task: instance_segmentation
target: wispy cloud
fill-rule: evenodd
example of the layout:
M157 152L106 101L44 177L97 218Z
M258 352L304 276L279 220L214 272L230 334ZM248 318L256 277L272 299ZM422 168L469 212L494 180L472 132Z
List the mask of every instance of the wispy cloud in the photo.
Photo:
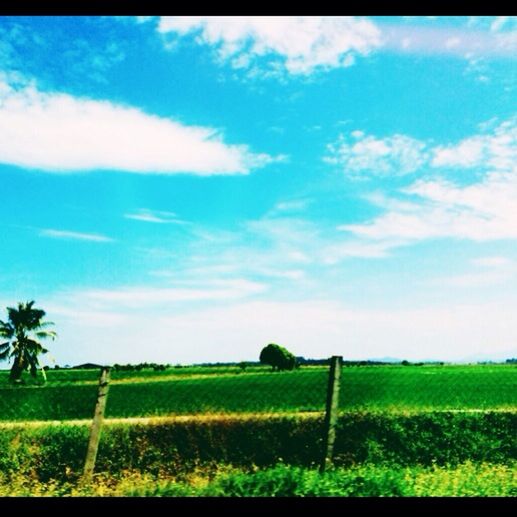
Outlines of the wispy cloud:
M509 28L517 29L517 17L513 16L497 16L490 26L490 30L493 32L498 32L504 28Z
M309 199L297 199L299 200L294 200L278 202L273 209L279 212L291 212L304 210L311 202Z
M445 286L457 288L471 289L476 288L484 288L502 284L502 283L506 282L514 276L513 273L498 271L484 271L480 272L468 273L453 276L436 278L425 283L428 285L441 286Z
M500 268L509 266L513 264L513 261L506 257L498 256L490 256L486 257L481 257L471 260L472 264L482 267L491 268Z
M100 242L112 242L113 239L104 235L91 233L85 233L70 231L50 229L42 229L39 234L40 236L52 238L56 239L75 240L87 241Z
M183 221L178 219L175 213L166 211L162 211L146 209L140 209L133 213L129 213L124 215L125 218L144 222L162 224L187 224Z
M138 309L155 307L167 311L168 305L180 302L215 301L223 302L229 300L248 298L261 293L267 290L267 285L265 284L244 279L235 278L231 279L205 281L202 286L195 282L186 282L187 285L180 287L162 287L132 286L123 288L90 290L82 292L76 295L87 300L91 307L117 310L121 308Z
M376 240L389 238L415 241L432 238L443 238L448 237L478 241L486 241L502 239L517 239L517 171L513 173L491 173L481 182L468 186L458 186L443 180L417 182L403 191L414 196L411 208L389 210L370 223L362 224L344 225L340 228L361 237Z
M48 93L40 91L33 85L18 85L7 82L0 77L0 162L53 172L67 172L103 169L140 173L157 174L189 173L199 175L228 174L246 174L255 168L262 167L277 160L266 154L252 154L246 145L226 145L216 129L185 125L170 119L147 114L136 108L119 105L108 102L75 97L62 93Z
M452 56L468 60L474 56L497 57L514 59L517 48L517 41L515 37L515 32L498 32L505 22L495 20L491 26L496 28L489 31L489 26L484 30L469 27L425 26L420 24L402 25L387 24L382 26L382 36L383 48L393 52L409 54Z
M514 262L507 257L497 256L486 256L473 259L469 262L475 267L474 271L469 271L462 274L437 278L424 282L429 285L436 285L463 288L481 288L490 287L507 283L517 277L517 269Z
M469 16L465 25L468 28L474 28L480 30L488 30L492 32L508 31L517 30L517 16Z
M191 362L257 360L261 349L268 341L281 343L297 355L308 357L328 357L332 355L344 355L350 359L364 359L373 357L394 356L411 360L433 359L440 360L460 360L473 354L490 351L491 355L509 353L509 343L515 343L517 336L516 326L511 323L516 310L515 302L490 304L486 303L463 305L448 303L443 306L408 309L362 310L332 301L307 301L291 302L269 301L242 301L180 312L154 311L139 311L138 319L122 307L118 311L109 313L98 323L99 312L91 308L91 300L78 292L76 297L66 293L47 305L54 321L59 324L61 338L55 345L55 353L65 361L73 355L75 361L118 362L122 356L127 361ZM95 341L96 347L83 345ZM102 333L97 329L102 323Z
M366 258L370 259L383 258L389 255L389 250L396 245L393 241L377 242L373 243L357 242L352 241L339 244L331 244L326 247L323 259L323 263L329 265L333 265L338 263L347 258Z
M361 238L346 236L336 231L335 226L319 224L308 218L296 217L288 211L284 212L276 210L276 205L264 217L244 222L234 232L216 233L193 231L198 238L189 245L188 252L181 265L177 264L170 270L167 266L158 268L152 273L177 282L185 278L194 278L200 281L215 278L233 277L237 275L248 278L278 278L273 287L289 295L296 289L304 289L331 269L348 259L355 258L377 259L388 256L390 249L395 246L392 238L382 242L365 242ZM170 262L170 258L166 255L159 259L164 265Z
M196 35L195 43L212 46L216 50L218 59L222 62L229 62L233 68L247 70L257 75L285 73L295 75L307 75L319 69L327 69L352 65L356 55L366 55L380 45L380 31L371 20L357 17L294 17L265 16L259 17L186 16L161 17L157 30L163 35L183 36Z

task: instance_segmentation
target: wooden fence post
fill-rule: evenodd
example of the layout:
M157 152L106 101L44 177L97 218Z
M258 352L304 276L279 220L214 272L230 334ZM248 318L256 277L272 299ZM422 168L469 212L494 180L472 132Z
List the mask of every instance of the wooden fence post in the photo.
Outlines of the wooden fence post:
M101 430L105 409L109 386L110 374L110 367L103 367L101 373L99 384L97 400L91 429L86 457L84 466L83 481L87 481L91 479L94 470L100 437Z
M324 425L324 444L322 461L320 467L320 472L324 472L326 468L331 466L336 432L336 428L338 413L339 394L342 360L342 356L332 356L330 365L325 416Z

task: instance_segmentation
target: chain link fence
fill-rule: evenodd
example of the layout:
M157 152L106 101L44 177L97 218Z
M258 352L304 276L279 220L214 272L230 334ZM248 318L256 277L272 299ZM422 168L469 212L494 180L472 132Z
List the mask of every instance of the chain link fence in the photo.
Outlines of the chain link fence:
M517 408L517 364L456 365L439 363L374 365L367 362L336 361L335 375L329 375L331 359L324 364L301 366L291 371L272 371L270 367L255 364L145 368L130 372L119 366L111 368L96 470L113 468L116 453L120 455L119 467L124 468L170 462L177 466L182 458L227 461L253 465L282 461L327 466L331 457L341 462L356 461L365 446L364 460L384 440L389 427L394 437L402 418L415 417L392 441L400 440L399 449L406 445L401 437L410 435L412 424L421 437L435 429L435 435L441 437L455 427L450 433L460 432L458 426L486 425L486 430L511 435L515 428ZM82 429L79 434L70 432L81 443L73 446L75 459L70 461L76 472L85 459L92 421L99 393L99 369L63 369L47 371L47 382L43 385L10 386L7 380L8 372L0 372L0 427L9 431L9 451L18 434L29 428L54 426L53 437L59 427L76 426ZM493 415L497 413L504 414L506 419L480 424L481 420L451 421L451 414ZM515 441L510 440L507 450L499 435L498 447L513 458L517 457ZM374 447L373 427L385 436ZM62 450L59 461L62 468L67 466L66 450ZM5 451L0 450L0 472L5 464Z

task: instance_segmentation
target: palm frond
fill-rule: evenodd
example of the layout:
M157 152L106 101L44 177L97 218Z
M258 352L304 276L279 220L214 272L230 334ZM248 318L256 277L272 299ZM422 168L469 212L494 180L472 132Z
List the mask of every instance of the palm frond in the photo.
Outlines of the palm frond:
M15 333L15 329L11 323L7 322L0 321L0 336L4 337L9 339L13 337Z
M35 332L35 336L39 338L40 339L48 339L46 338L54 339L57 337L57 333L54 331L48 331L43 330Z
M40 353L42 353L43 348L41 344L37 341L32 339L26 339L24 343L25 345L25 349L31 356L35 356Z
M50 326L54 326L55 324L55 323L50 321L40 322L40 328L46 328Z
M29 369L32 375L36 375L37 369L39 368L38 355L49 352L39 341L45 339L54 339L58 336L55 331L48 329L55 323L42 320L47 313L43 310L34 307L35 301L29 301L27 302L19 302L16 307L7 307L8 319L6 322L0 320L0 338L6 338L12 341L0 344L0 359L14 358L14 367L16 370L16 374Z

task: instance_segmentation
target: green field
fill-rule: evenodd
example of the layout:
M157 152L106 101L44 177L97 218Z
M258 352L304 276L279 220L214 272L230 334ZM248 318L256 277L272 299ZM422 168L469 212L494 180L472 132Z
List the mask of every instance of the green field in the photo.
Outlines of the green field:
M271 372L269 368L207 367L171 368L165 371L112 372L104 425L97 460L94 483L85 487L77 482L84 464L89 430L97 393L99 370L51 370L44 385L27 377L24 386L10 386L7 371L0 372L0 495L163 495L167 496L310 495L516 495L517 444L514 436L517 423L517 367L513 365L446 365L394 366L353 366L342 368L340 406L334 453L335 470L321 477L315 469L321 459L323 419L329 368L312 366L289 372Z
M298 412L323 411L325 403L328 371L327 367L306 367L290 372L271 372L268 368L256 367L243 372L237 367L187 367L157 372L146 370L139 372L113 372L106 412L107 417L118 418L212 413ZM343 410L394 411L471 410L517 410L517 365L486 365L404 366L387 366L343 367L339 407ZM87 419L91 417L95 401L99 372L95 370L58 370L48 372L48 381L44 386L30 385L13 387L8 384L6 371L0 373L0 421Z

